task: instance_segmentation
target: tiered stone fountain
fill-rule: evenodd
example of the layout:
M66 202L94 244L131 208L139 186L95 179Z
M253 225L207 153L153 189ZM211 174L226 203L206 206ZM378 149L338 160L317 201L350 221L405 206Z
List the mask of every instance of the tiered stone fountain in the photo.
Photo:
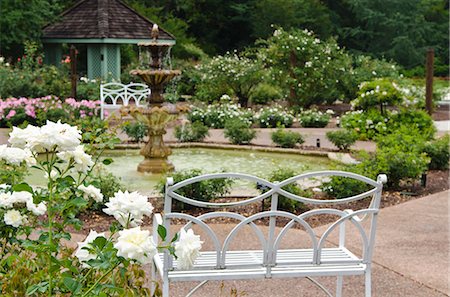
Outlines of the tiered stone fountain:
M178 118L179 113L184 110L182 106L166 104L163 95L166 84L182 72L178 70L171 70L169 61L171 44L158 41L159 33L158 27L155 23L151 32L152 42L138 43L139 49L140 69L131 70L130 74L138 76L148 85L151 90L151 94L148 99L148 106L144 108L133 107L127 108L127 112L131 114L137 121L144 123L148 126L148 135L149 139L140 152L145 158L138 166L137 171L142 172L160 173L173 170L174 166L168 161L168 157L171 153L171 149L164 144L163 136L166 132L165 128L168 123Z

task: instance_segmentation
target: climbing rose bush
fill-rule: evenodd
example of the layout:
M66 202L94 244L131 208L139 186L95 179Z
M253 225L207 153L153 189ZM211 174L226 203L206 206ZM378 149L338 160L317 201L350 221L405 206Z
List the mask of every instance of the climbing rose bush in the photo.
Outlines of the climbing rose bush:
M91 231L84 241L78 242L78 248L74 251L64 242L71 239L70 230L82 228L82 223L76 216L94 202L102 202L103 198L100 190L87 182L89 176L99 160L100 155L93 157L85 151L85 147L80 144L82 137L80 130L76 127L61 123L48 121L44 126L38 127L30 125L23 129L14 127L9 140L11 147L0 145L0 159L8 166L32 166L46 178L47 187L33 187L21 181L0 185L0 274L1 294L7 296L45 295L50 296L94 296L109 295L132 296L149 296L149 290L141 280L145 274L140 265L151 263L157 251L167 251L184 263L183 268L189 268L194 262L199 253L198 237L190 230L188 237L177 235L167 242L163 239L160 246L156 244L157 239L141 227L144 216L151 216L153 207L144 196L136 192L117 192L107 205L104 211L117 219L108 232ZM162 225L157 228L166 230Z

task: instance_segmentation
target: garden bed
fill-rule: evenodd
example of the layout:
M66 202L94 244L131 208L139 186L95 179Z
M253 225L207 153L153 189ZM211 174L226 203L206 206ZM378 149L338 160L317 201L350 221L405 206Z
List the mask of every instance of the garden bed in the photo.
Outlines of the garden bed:
M449 189L449 170L434 170L427 173L427 182L426 187L421 187L419 182L410 187L397 190L398 191L383 191L381 202L381 208L393 206L435 193ZM97 232L108 230L114 218L100 211L92 211L81 214L80 218L83 222L83 226L82 233L87 233L90 229L99 231ZM262 203L254 203L249 205L237 208L242 215L248 216L261 211ZM317 227L329 223L336 218L332 216L321 216L307 222L314 227ZM367 206L367 201L362 200L355 203L342 204L340 209L360 209ZM154 197L149 199L155 207L154 212L162 212L163 208L162 199ZM196 216L207 211L203 209L196 209L187 212ZM215 219L214 223L228 223L232 219L224 218ZM143 225L147 226L151 225L151 219L146 219ZM288 222L281 219L277 222L282 226ZM260 220L259 223L263 224L267 224L269 220ZM234 200L243 198L227 198L227 200Z

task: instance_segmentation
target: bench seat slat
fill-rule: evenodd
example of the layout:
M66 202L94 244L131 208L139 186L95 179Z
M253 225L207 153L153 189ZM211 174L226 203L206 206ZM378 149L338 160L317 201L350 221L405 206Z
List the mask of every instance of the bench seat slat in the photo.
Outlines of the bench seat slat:
M327 248L322 251L321 265L315 265L312 263L313 253L313 249L293 249L279 250L277 254L277 265L271 268L271 273L273 277L277 277L319 275L323 276L340 274L345 275L363 274L365 266L356 256L344 248ZM223 279L263 278L266 273L267 268L263 265L263 252L260 250L246 250L242 251L228 251L225 264L226 268L222 269L216 268L217 255L215 251L209 251L201 252L195 263L194 267L188 271L180 271L175 268L169 272L169 279L176 281L182 281L200 279L216 280ZM160 270L163 265L163 252L157 255ZM174 268L178 264L174 258Z

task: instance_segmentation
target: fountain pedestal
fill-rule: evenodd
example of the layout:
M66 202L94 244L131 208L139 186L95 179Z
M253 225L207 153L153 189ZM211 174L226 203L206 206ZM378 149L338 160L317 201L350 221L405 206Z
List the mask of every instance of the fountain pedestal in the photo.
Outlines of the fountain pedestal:
M177 119L182 108L178 107L170 109L168 106L155 106L150 108L143 108L131 107L126 111L133 116L138 121L147 124L149 140L141 150L140 152L145 158L138 166L137 170L140 172L145 172L160 173L173 170L174 166L169 162L168 157L171 153L171 149L164 144L163 137L166 133L165 126L170 122Z
M140 77L151 89L151 93L148 99L148 107L144 108L131 107L126 109L137 121L147 124L149 140L140 152L145 158L138 166L137 171L142 172L160 173L173 170L174 166L169 162L168 157L171 153L170 148L165 145L163 140L163 136L166 132L165 127L168 123L177 119L179 112L185 108L178 106L170 106L164 105L164 98L163 94L165 85L175 77L181 74L180 70L163 69L164 61L169 59L170 48L174 44L161 42L158 40L159 32L158 27L155 23L151 32L152 41L138 44L140 51L140 69L131 70L130 74Z

